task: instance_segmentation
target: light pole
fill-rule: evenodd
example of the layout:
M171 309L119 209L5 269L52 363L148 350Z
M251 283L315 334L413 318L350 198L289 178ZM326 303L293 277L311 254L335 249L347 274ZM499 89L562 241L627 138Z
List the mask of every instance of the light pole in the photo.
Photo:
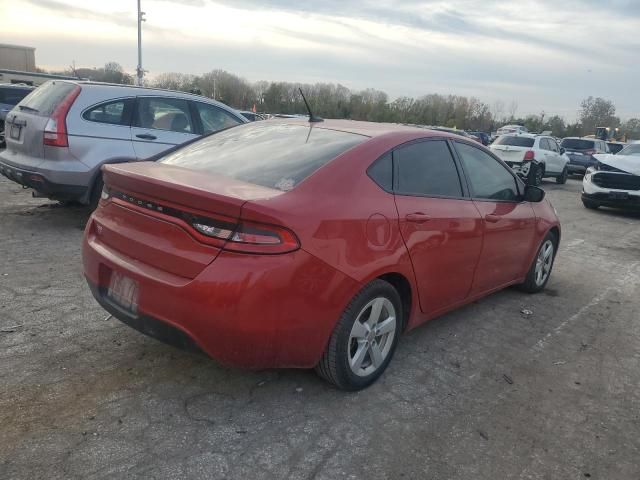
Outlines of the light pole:
M141 11L141 0L137 0L138 22L138 63L136 71L137 73L137 85L142 86L143 82L144 71L142 65L142 22L146 20L144 17L145 13Z

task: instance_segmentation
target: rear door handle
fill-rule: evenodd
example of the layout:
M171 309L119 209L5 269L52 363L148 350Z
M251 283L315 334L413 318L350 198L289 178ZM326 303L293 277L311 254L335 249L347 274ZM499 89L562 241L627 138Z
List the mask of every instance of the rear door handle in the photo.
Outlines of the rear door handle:
M501 219L501 217L497 215L492 214L488 214L484 217L486 221L492 223L496 223L500 221Z
M150 140L156 140L157 138L156 136L149 134L137 134L136 137L141 139Z
M419 212L414 212L416 213L411 213L406 215L405 218L408 222L421 223L428 222L431 218L431 217L423 213Z

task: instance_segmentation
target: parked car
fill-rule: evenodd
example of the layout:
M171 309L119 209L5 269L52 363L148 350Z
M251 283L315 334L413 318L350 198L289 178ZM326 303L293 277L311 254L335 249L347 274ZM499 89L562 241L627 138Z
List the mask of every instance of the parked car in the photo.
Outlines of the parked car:
M445 132L460 136L465 137L474 141L481 143L480 138L469 133L465 131L452 128L445 127L439 126L434 127L427 127L430 129L437 131Z
M155 161L104 166L104 187L98 207L87 223L83 244L84 273L95 298L112 315L141 332L178 346L202 351L225 364L251 368L292 367L315 368L321 376L342 389L362 389L377 379L390 362L400 334L430 319L515 283L528 292L540 292L548 281L560 237L560 224L542 189L524 184L503 162L478 143L442 132L387 124L334 120L311 124L304 120L284 120L250 123L200 139Z
M6 176L17 183L34 189L38 195L64 201L76 201L96 206L102 188L101 165L143 160L202 135L247 122L239 113L223 104L207 98L187 93L139 87L77 81L49 81L24 98L6 117L6 150L0 154L0 163Z
M584 174L589 167L596 165L596 160L592 155L610 153L605 141L593 138L573 137L567 137L562 140L561 147L565 149L569 160L568 168L570 173L575 173Z
M555 178L557 183L562 184L566 183L568 175L568 161L563 148L559 147L554 138L550 136L526 134L506 134L497 138L490 146L491 151L498 156L522 178L532 185L539 185L545 177Z
M8 84L0 84L0 148L4 148L5 144L4 136L6 115L25 97L36 87L26 85Z
M631 144L616 154L595 155L596 165L589 167L583 179L583 186L582 201L585 208L596 209L602 206L627 209L640 209L640 144Z
M487 146L491 143L489 134L488 134L484 132L477 131L473 131L471 132L467 132L477 137L483 145Z
M496 137L507 134L524 134L529 133L527 128L521 125L506 125L496 130Z
M239 113L248 120L251 121L255 121L264 120L264 119L260 114L250 111L240 111L237 113Z
M606 142L607 145L611 154L615 154L621 151L627 145L626 143L618 142Z

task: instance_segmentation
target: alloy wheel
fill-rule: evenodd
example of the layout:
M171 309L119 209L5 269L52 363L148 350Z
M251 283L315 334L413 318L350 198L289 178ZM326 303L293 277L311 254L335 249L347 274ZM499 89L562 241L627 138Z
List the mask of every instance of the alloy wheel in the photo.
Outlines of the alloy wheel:
M554 255L554 246L552 241L548 239L543 244L540 249L536 260L535 273L535 282L537 286L542 286L547 279L550 273L553 262Z
M363 377L373 374L383 365L392 348L396 330L397 314L391 301L385 297L376 297L367 303L358 314L350 332L348 358L350 368L355 375Z

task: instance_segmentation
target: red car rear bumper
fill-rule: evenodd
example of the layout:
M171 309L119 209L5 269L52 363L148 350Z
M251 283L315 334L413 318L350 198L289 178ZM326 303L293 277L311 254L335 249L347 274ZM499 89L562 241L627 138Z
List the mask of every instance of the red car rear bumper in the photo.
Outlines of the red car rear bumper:
M183 278L142 263L104 245L96 235L88 233L83 242L84 273L93 293L100 304L117 318L148 335L183 348L201 350L222 363L248 368L294 367L306 368L313 367L321 356L334 326L347 303L361 287L357 282L303 250L280 255L250 255L223 252L194 279ZM121 308L107 297L110 276L114 270L136 281L140 286L136 314Z

